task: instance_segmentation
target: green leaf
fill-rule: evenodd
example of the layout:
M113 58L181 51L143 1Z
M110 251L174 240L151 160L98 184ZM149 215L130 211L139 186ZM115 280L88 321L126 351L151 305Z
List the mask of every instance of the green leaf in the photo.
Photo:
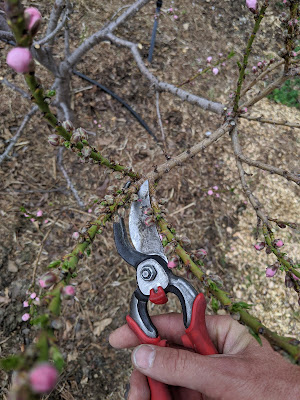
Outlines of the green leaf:
M215 313L217 313L217 312L219 309L219 302L216 298L212 297L211 304L212 308Z
M39 353L38 357L39 361L48 361L49 355L49 350L47 334L44 332L42 332L36 345L39 351Z
M254 306L251 304L249 304L245 302L242 301L240 302L233 303L232 308L231 306L231 310L234 314L234 312L237 312L243 309L249 309Z
M228 59L232 58L235 54L235 53L233 50L228 54L227 59Z
M262 341L259 335L255 333L252 329L253 328L248 327L249 333L256 339L258 343L262 346Z
M58 316L60 313L60 308L61 302L60 293L55 293L55 294L51 301L49 306L49 310L55 315Z
M48 265L48 268L54 268L58 267L61 263L61 260L57 260L52 262Z
M91 251L90 248L87 248L86 251L87 256L90 256L91 255Z
M5 370L8 371L14 370L19 368L19 367L23 365L23 361L21 357L18 355L12 355L2 359L0 361L0 368Z
M48 97L52 97L56 95L56 91L54 90L48 90L50 91L46 92L46 96Z
M60 351L57 346L52 346L50 349L50 353L53 360L55 366L60 373L62 372L64 365L64 360L62 355Z
M49 321L49 317L46 313L35 318L30 321L31 325L39 325L43 328L46 327Z

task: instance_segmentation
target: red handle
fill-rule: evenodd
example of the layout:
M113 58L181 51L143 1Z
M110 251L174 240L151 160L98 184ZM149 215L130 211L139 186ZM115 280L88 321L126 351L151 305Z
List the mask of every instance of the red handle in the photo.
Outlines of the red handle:
M128 315L126 318L128 324L131 329L136 335L142 344L151 344L163 347L166 347L167 344L166 340L162 340L159 336L156 338L151 338L146 335L140 328L136 322ZM151 395L151 400L172 400L171 395L168 389L168 386L161 382L155 380L151 378L147 377L150 389Z
M181 337L184 347L191 348L195 350L199 354L203 355L207 355L218 354L218 353L208 334L206 326L205 317L206 301L204 296L201 292L195 299L192 309L192 315L191 322L189 326L186 330L186 334Z

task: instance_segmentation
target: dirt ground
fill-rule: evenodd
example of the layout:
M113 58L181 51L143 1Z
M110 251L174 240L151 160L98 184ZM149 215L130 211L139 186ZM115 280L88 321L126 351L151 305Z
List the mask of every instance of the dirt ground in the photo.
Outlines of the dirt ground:
M38 276L43 273L47 264L69 252L75 245L72 234L94 218L93 200L104 196L109 185L122 186L124 182L117 181L102 167L80 163L73 153L64 151L64 165L86 208L80 209L57 163L57 149L48 146L47 137L51 131L38 112L29 123L10 156L0 166L0 357L22 351L36 336L29 323L20 321L24 310L22 304L31 281L34 264L38 261ZM208 254L204 270L222 277L225 289L237 299L253 304L252 313L261 319L265 325L281 334L299 337L300 315L296 295L284 286L284 275L280 272L272 279L265 279L265 267L275 262L274 256L254 251L256 221L255 214L242 191L229 137L226 136L181 167L164 176L158 187L158 197L167 198L168 219L180 234L186 234L192 241L192 249L205 248ZM135 273L118 255L114 247L111 223L103 234L95 240L90 257L82 260L74 283L77 289L76 300L65 301L57 335L67 364L56 389L46 399L123 399L131 370L130 351L116 351L108 345L109 333L124 323L129 307L129 301L135 286ZM162 80L175 84L181 83L206 65L206 58L211 55L215 61L221 51L225 55L234 49L236 56L221 67L219 75L206 74L185 88L214 101L226 102L237 81L236 61L241 57L252 23L243 1L195 1L187 3L180 0L164 1L151 71ZM155 165L165 161L161 148L121 105L99 89L74 76L72 83L72 105L75 111L76 126L81 126L90 132L89 141L105 155L138 171L147 172ZM160 138L160 133L156 111L155 94L141 75L128 51L103 42L87 55L76 69L113 90L137 111ZM240 126L240 139L244 152L250 157L299 173L299 130L242 120ZM168 153L173 156L182 152L219 126L221 119L168 94L160 94L160 110L167 140ZM248 182L270 216L296 222L299 208L299 190L295 184L245 165ZM101 2L89 0L76 2L70 25L72 49L103 25L125 2L120 0ZM31 106L29 101L2 85L0 108L0 153L2 153ZM254 47L250 65L272 57L282 46L282 33L277 17L281 9L279 2L268 11L268 17L262 26L262 38ZM153 2L118 30L117 35L142 44L142 53L147 56L155 6ZM262 99L251 111L252 115L300 122L300 112ZM276 228L276 236L283 239L287 254L299 263L299 231ZM26 90L23 79L6 68L5 58L10 46L0 42L0 74ZM151 313L180 311L179 303L173 296L161 309L151 309ZM9 386L9 375L0 371L0 394L5 400ZM26 219L20 209L21 205L32 214L42 209L43 217L39 223ZM50 11L48 1L23 2L40 8L46 21ZM53 81L40 66L37 73L48 88ZM59 59L63 38L59 37L56 54ZM206 193L213 186L219 186L212 197ZM204 290L199 283L192 280L198 291ZM166 12L172 5L174 13ZM209 300L208 311L212 312Z

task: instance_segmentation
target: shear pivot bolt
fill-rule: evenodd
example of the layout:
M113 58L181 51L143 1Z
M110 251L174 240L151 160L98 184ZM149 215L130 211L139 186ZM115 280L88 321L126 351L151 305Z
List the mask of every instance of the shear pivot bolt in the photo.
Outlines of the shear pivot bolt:
M143 267L140 273L141 276L143 280L148 281L154 280L157 274L156 270L153 266L149 265L147 265Z

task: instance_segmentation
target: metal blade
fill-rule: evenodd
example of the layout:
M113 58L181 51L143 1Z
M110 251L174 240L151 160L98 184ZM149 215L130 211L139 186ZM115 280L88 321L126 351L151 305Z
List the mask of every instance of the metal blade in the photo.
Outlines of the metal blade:
M147 208L151 207L149 192L149 184L148 180L142 184L138 193L139 199L138 201L132 202L129 218L129 231L132 242L136 250L145 254L151 255L155 254L160 256L168 263L167 257L165 256L163 248L156 226L147 226L144 222L147 216L143 213Z

